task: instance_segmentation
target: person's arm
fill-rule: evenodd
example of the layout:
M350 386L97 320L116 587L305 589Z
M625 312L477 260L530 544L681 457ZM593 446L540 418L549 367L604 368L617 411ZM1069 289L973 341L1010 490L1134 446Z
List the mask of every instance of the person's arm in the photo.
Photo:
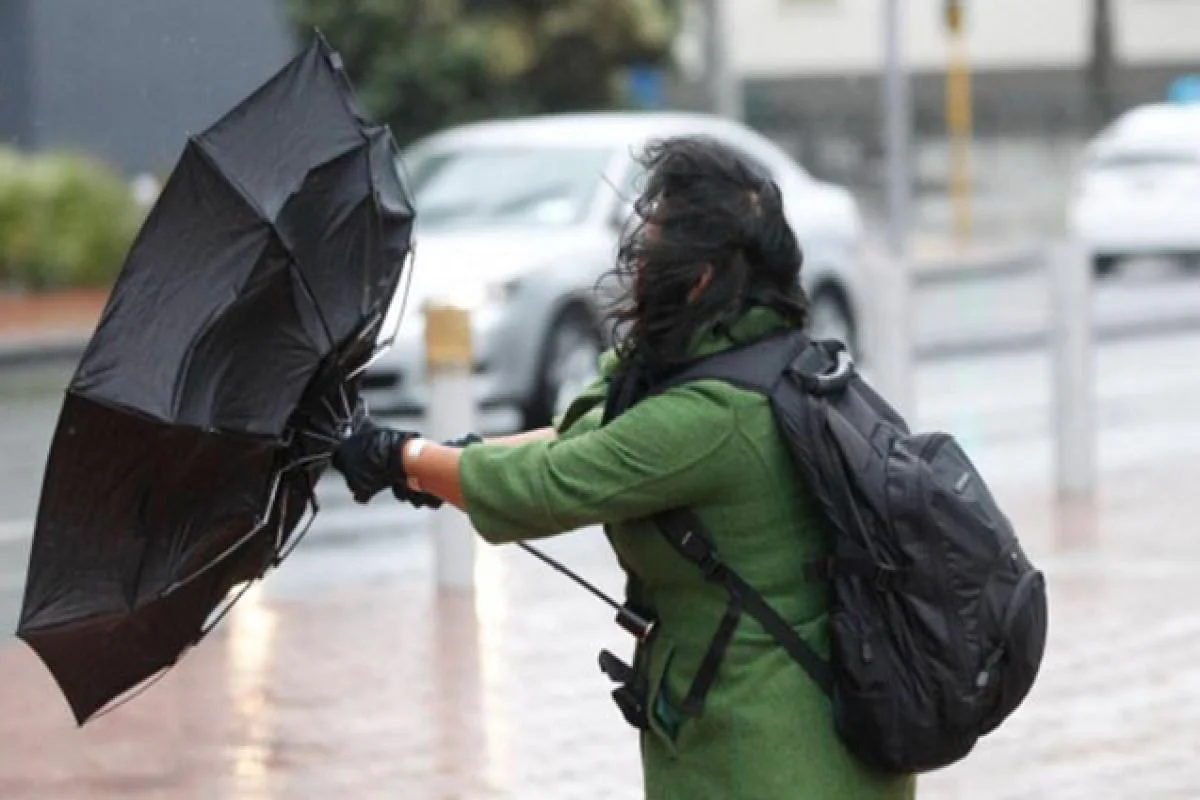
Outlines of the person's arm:
M557 431L552 427L546 427L504 436L484 438L484 443L489 445L508 446L518 446L532 442L550 440L557 438Z
M402 464L411 489L431 494L461 510L466 511L459 476L459 463L464 450L459 448L447 446L422 439L415 439L407 444L402 451Z
M422 490L436 495L469 514L475 527L486 540L499 542L553 535L589 525L644 517L668 508L693 504L722 491L721 469L712 461L737 433L736 411L710 387L686 386L646 400L602 428L566 439L533 441L516 447L477 445L461 451L427 442L404 447L404 471Z

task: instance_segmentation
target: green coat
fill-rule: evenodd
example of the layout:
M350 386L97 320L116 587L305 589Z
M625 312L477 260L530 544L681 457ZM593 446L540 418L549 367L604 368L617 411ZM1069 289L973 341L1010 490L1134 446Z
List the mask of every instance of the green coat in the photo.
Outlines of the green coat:
M854 760L833 730L829 699L755 621L744 613L700 716L688 719L677 709L725 611L728 595L675 552L645 517L668 508L691 506L710 531L723 558L769 600L821 654L828 655L827 589L800 581L802 565L825 552L807 497L797 490L797 480L765 397L712 380L693 383L645 400L602 428L599 424L607 382L616 362L610 352L601 361L601 379L578 398L560 424L560 439L511 447L476 445L464 451L460 469L467 510L478 533L492 544L545 537L587 526L610 523L617 554L642 580L660 624L634 660L651 682L651 730L642 737L645 795L652 800L903 799L915 795L914 779L881 776ZM737 339L755 338L782 327L774 313L755 308L732 329ZM697 338L696 354L708 354L731 346L729 339L706 335Z

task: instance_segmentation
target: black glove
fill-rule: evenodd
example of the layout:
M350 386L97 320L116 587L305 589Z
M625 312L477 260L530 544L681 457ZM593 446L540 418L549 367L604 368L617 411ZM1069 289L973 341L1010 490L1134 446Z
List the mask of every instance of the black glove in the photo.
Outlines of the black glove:
M350 436L343 440L333 454L331 464L344 478L349 489L357 502L365 504L377 493L390 487L407 492L407 478L403 468L402 450L408 441L419 436L416 432L402 431L378 426L365 416L356 425Z

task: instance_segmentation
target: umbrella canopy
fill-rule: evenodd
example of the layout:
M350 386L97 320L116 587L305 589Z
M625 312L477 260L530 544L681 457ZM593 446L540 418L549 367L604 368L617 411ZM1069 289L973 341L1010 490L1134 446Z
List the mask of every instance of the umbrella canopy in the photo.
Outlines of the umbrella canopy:
M80 724L119 696L172 664L202 636L233 588L262 576L284 553L312 502L313 487L358 402L353 374L369 359L410 250L414 209L396 168L398 152L390 132L360 115L336 53L318 36L304 52L213 126L190 140L128 256L100 322L67 390L44 480L18 633L38 654L57 680Z

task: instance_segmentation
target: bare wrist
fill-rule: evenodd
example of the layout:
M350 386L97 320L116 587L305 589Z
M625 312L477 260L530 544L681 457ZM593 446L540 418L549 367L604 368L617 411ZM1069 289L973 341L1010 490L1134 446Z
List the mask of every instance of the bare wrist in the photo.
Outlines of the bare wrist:
M407 485L410 490L418 492L422 491L419 481L413 473L416 469L419 457L428 442L420 437L414 437L405 443L402 450L402 464L407 481Z

